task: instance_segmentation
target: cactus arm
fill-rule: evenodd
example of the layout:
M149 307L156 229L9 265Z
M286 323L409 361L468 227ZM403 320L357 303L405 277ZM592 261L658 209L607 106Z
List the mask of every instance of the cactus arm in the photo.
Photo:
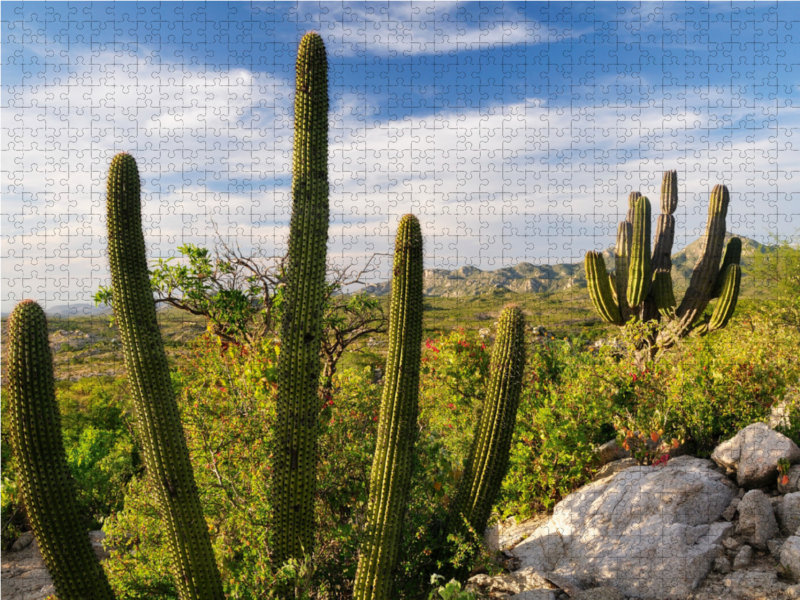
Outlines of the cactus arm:
M739 295L741 280L741 267L736 263L731 263L726 267L722 290L719 299L708 324L708 331L711 332L725 327L732 316L735 310Z
M626 220L619 223L616 242L615 253L615 283L616 299L619 309L622 324L626 323L632 312L627 301L627 296L628 278L632 236L633 232L632 222Z
M642 196L636 199L634 209L633 235L631 245L631 255L628 276L627 300L630 307L636 307L643 303L649 291L652 274L651 265L650 236L651 232L651 210L649 201L646 197Z
M715 284L711 298L718 298L722 292L725 284L727 273L727 267L732 264L740 264L742 251L742 243L740 238L736 237L732 237L727 244L725 254Z
M409 213L401 219L396 239L393 272L386 379L383 390L377 443L371 472L367 527L367 536L361 550L353 597L358 600L378 600L391 598L392 575L396 563L402 524L411 483L411 470L417 431L419 380L422 338L423 294L423 246L419 220Z
M292 190L293 201L286 276L287 280L285 308L281 324L281 351L278 362L277 414L273 432L276 449L273 459L272 474L274 540L273 559L279 564L290 558L299 558L312 553L314 540L318 418L319 404L317 389L321 366L319 355L321 344L329 215L328 152L328 66L325 48L321 36L310 32L301 39L296 65L295 125Z
M629 192L628 201L628 209L626 215L626 222L633 225L635 217L635 211L636 201L642 196L640 192L636 191Z
M677 171L666 171L663 176L661 191L660 206L662 214L658 217L652 255L651 268L653 275L653 281L650 292L646 298L642 316L643 321L658 319L659 315L668 316L673 314L675 303L671 277L671 257L674 239L675 225L674 213L678 205L677 190Z
M27 515L58 596L62 600L112 600L114 596L104 571L92 548L87 532L80 522L75 484L69 469L63 444L60 413L56 402L52 358L48 341L46 317L40 306L32 300L24 300L16 306L8 322L7 372L11 427L11 444L17 461L20 489Z
M660 314L666 317L674 317L674 313L676 305L671 274L669 271L664 271L660 270L655 273L653 284L653 294L656 307Z
M686 293L680 305L676 311L676 315L680 322L681 331L685 333L689 331L696 320L700 317L710 301L719 268L725 234L725 220L730 199L727 187L718 184L712 191L709 204L708 217L701 255L695 267Z
M479 534L484 531L495 499L508 466L510 448L520 396L525 362L524 316L519 306L509 305L502 311L498 325L498 333L493 350L486 398L462 477L449 511L448 531L460 531L464 517Z
M608 276L603 258L600 253L589 251L585 256L585 267L587 283L591 299L597 311L606 322L614 324L621 325L622 321L619 309L613 297L613 292L611 286L611 280Z
M156 490L157 500L162 516L172 560L172 571L181 599L223 599L223 589L198 493L169 372L169 368L157 320L147 264L141 217L139 173L134 157L122 152L113 158L109 172L107 195L108 251L112 276L113 306L121 337L125 366L130 379L138 427L142 440L145 466Z

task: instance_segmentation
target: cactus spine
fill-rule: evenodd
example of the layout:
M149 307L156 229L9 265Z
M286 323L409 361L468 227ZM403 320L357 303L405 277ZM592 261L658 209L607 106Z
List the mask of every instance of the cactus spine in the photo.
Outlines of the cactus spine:
M142 230L139 175L135 159L125 152L113 157L109 172L107 192L108 249L112 278L113 306L121 338L125 365L131 384L138 427L142 440L144 460L148 475L155 489L171 554L174 580L182 599L223 599L223 589L195 481L171 381L168 364L161 337L148 273L144 238Z
M377 443L371 472L367 532L367 537L361 551L353 598L360 600L391 599L392 574L396 563L402 523L411 483L411 471L417 428L419 381L422 335L423 297L423 259L422 236L418 219L409 213L401 219L396 239L392 280L388 355L386 365L386 378L383 390Z
M674 322L669 331L661 335L652 349L667 347L694 330L700 333L712 331L725 326L733 313L739 293L741 273L740 269L730 271L730 265L739 265L742 247L740 238L731 238L721 265L720 261L725 235L725 219L729 202L729 192L725 186L717 185L711 193L707 223L701 255L694 269L688 290L677 309L671 274L671 254L675 231L674 213L678 204L677 171L664 172L660 201L662 214L658 218L655 242L650 256L650 208L648 199L635 192L630 193L627 219L619 224L615 254L615 273L607 277L616 290L607 290L604 276L600 276L596 253L587 253L585 263L587 282L594 306L603 319L609 323L622 324L634 313L643 321L657 320L664 316ZM714 297L721 297L708 326L699 324L699 318ZM619 313L621 322L616 320L615 307Z
M40 306L32 300L24 300L16 306L8 322L9 343L7 352L8 386L11 421L11 443L18 465L20 487L28 518L59 597L63 600L112 600L114 596L102 566L92 550L87 531L81 525L77 506L75 484L69 469L62 439L61 418L56 402L52 358L48 340L46 317Z
M490 378L485 401L462 477L449 511L448 531L463 530L463 517L478 532L483 532L489 519L491 509L508 467L510 449L522 385L525 363L524 316L520 306L510 304L502 311L498 324L498 331L490 362Z
M276 447L272 470L272 487L274 502L274 558L279 564L290 558L300 558L313 551L319 402L317 390L321 366L319 358L321 343L329 215L327 163L328 157L328 65L323 39L317 33L308 33L301 40L296 63L295 127L292 185L293 205L290 228L285 309L281 324L281 351L278 362L278 383L277 412L274 437Z
M602 254L589 251L586 255L585 264L587 284L591 299L596 309L603 319L607 322L619 325L623 324L619 309L615 300L611 281L606 269Z

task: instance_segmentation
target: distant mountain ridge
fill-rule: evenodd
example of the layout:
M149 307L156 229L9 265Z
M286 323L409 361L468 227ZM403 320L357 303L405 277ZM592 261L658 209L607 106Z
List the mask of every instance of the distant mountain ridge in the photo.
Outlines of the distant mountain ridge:
M513 266L490 271L466 265L455 270L429 269L424 270L423 291L424 296L458 297L478 295L495 291L507 291L523 293L550 292L586 288L584 265L582 261L575 264L535 265L526 261ZM693 269L702 252L703 242L702 238L691 243L672 256L673 267L672 274L676 289L684 289L688 284ZM742 261L743 273L745 277L754 260L754 254L770 252L776 247L763 245L752 239L739 235L743 242ZM362 290L377 297L389 294L391 287L390 280L367 286ZM612 247L602 252L609 271L614 270L614 253ZM726 234L725 243L735 234Z

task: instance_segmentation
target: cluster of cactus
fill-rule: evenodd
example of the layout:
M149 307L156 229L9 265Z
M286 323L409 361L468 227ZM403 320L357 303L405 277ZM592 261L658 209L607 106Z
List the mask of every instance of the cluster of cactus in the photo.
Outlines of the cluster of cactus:
M293 198L287 277L287 307L282 320L272 489L275 563L313 553L314 503L316 478L319 359L328 221L327 140L327 61L322 39L314 33L304 36L298 53ZM145 465L164 523L175 584L182 600L223 599L224 595L171 382L148 275L141 215L140 182L135 158L125 152L114 156L109 171L107 194L108 249L111 269L114 311L120 331L126 368L130 379ZM61 600L114 598L111 586L77 519L74 484L66 460L54 390L53 368L44 313L37 303L27 300L16 306L9 323L9 382L13 450L19 462L22 495L32 527ZM419 221L412 214L401 218L395 249L387 369L376 450L371 474L366 541L361 550L354 593L357 599L389 599L409 490L417 425L419 376L421 363L423 247ZM451 509L450 525L457 528L464 519L478 531L484 529L505 472L520 394L524 364L524 317L519 306L507 306L501 314L487 396L468 462Z
M720 266L725 236L725 222L729 201L728 188L722 185L715 186L711 194L705 233L700 257L694 269L687 291L680 305L676 304L671 273L671 257L675 228L674 213L678 204L676 171L664 172L660 201L662 213L658 219L655 239L651 255L651 208L649 199L636 192L630 194L626 220L619 223L615 251L615 273L607 273L602 254L590 251L586 254L585 268L590 297L598 313L608 323L623 325L633 316L645 322L669 318L670 324L659 337L657 347L667 347L692 332L705 333L725 327L733 314L738 298L741 279L741 240L736 237L730 239ZM700 318L713 298L718 298L711 317L705 321Z

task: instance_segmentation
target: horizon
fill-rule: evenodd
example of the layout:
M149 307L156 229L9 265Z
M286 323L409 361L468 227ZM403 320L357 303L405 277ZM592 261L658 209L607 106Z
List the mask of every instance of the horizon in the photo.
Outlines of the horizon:
M425 238L426 268L451 270L470 265L486 271L520 264L581 263L586 250L604 250L614 244L617 222L625 218L628 191L637 190L652 199L655 219L662 171L679 170L679 198L674 253L702 235L710 188L724 182L732 192L726 231L768 245L771 235L796 236L800 223L800 149L792 146L792 135L800 129L800 91L792 75L799 42L791 40L792 24L800 21L800 5L769 3L740 7L727 3L653 3L616 5L585 3L255 3L2 3L3 53L2 88L2 312L7 314L20 299L34 296L43 306L91 303L91 295L110 281L105 250L105 177L112 155L127 149L137 160L143 181L143 214L149 261L172 256L186 242L213 248L215 224L226 242L237 241L243 250L283 251L289 221L295 54L301 34L316 28L325 41L329 60L331 217L328 249L331 260L362 265L370 254L391 252L398 219L408 211L419 215ZM387 280L390 261L384 260L373 284Z

